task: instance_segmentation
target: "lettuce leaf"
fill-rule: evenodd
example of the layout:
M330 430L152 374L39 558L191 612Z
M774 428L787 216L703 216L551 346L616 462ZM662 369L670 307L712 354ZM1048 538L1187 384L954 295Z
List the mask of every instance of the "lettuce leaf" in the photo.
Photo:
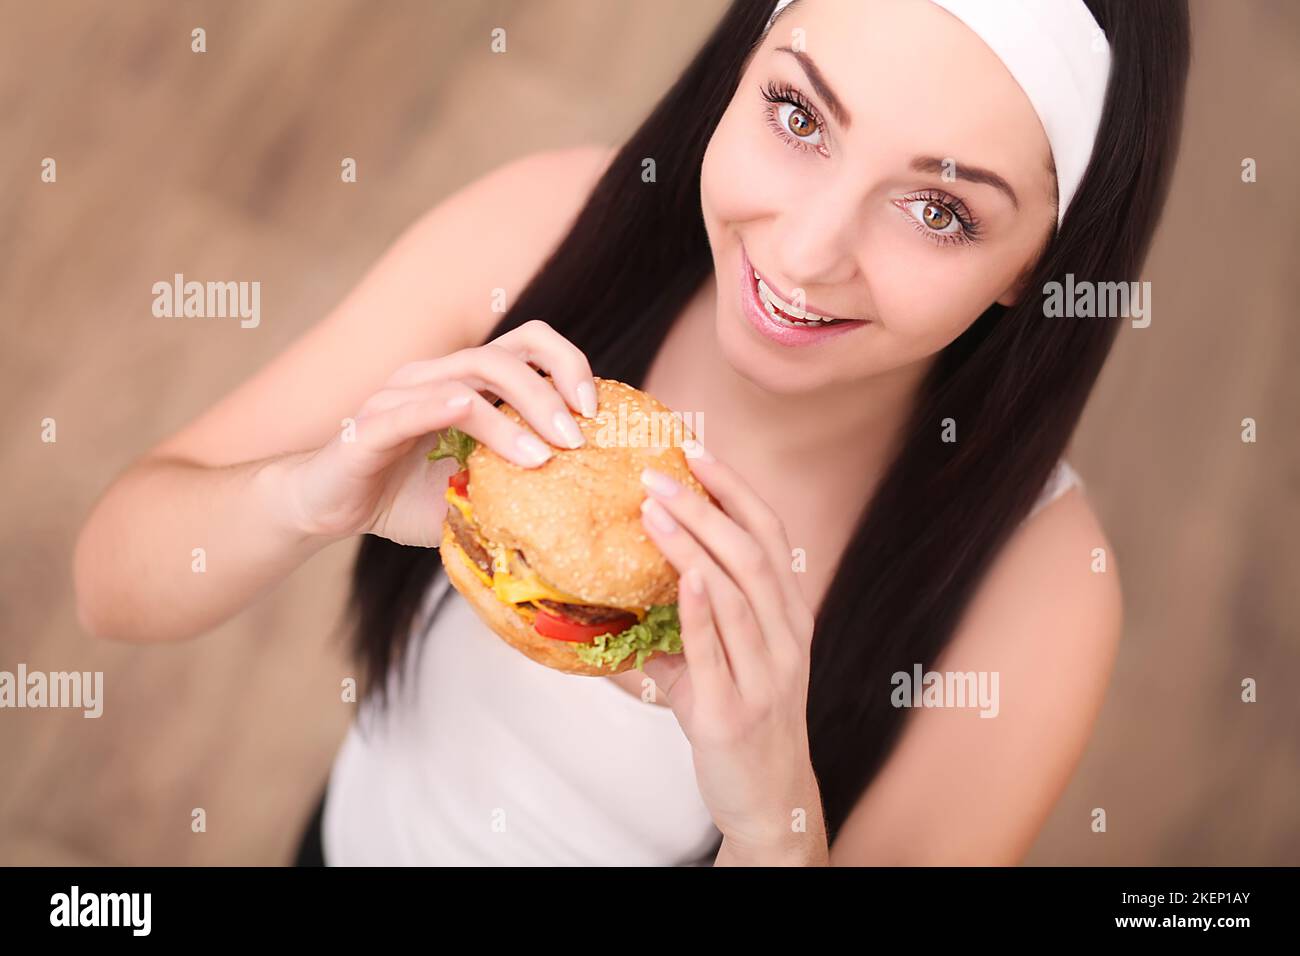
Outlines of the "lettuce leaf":
M455 457L463 470L466 466L466 460L478 443L474 438L453 426L449 427L438 434L438 445L426 455L428 461L433 461L449 457Z
M668 605L657 605L650 608L645 618L617 635L604 635L595 639L592 643L575 646L575 652L581 661L590 665L607 667L613 669L631 654L636 653L635 667L639 670L654 650L671 654L682 653L678 607L676 603Z

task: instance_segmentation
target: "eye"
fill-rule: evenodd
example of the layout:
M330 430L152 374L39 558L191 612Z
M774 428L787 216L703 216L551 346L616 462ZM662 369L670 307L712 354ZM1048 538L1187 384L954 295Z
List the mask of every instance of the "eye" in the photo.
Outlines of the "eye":
M932 231L945 234L959 233L961 229L960 222L952 210L940 203L929 201L918 200L907 203L907 208L910 213Z
M972 243L978 240L979 230L978 224L960 199L935 193L925 192L900 199L895 202L906 214L917 230L932 240L943 244L954 243Z
M791 104L779 104L777 108L777 115L783 127L801 139L807 139L815 145L820 143L820 132L815 119L802 109ZM818 137L814 141L811 137Z
M816 110L798 90L783 84L770 84L760 92L767 104L764 111L769 124L780 137L791 146L798 149L816 149L820 152L825 152L825 137L821 120Z

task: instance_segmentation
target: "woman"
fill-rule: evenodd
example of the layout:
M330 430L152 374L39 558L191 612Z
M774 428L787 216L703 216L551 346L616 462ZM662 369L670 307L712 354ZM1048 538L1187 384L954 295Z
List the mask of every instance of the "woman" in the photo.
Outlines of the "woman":
M619 150L578 148L513 162L450 198L410 230L341 306L259 374L136 465L110 488L83 530L75 560L80 616L92 633L134 640L170 640L210 629L326 544L363 533L352 596L369 694L338 758L303 849L321 838L327 863L1010 863L1022 858L1078 760L1103 697L1121 628L1120 586L1108 543L1062 456L1121 320L1045 318L1044 285L1135 280L1164 200L1178 136L1189 44L1184 0L1061 0L1032 4L942 0L737 2L651 116ZM537 667L486 633L443 577L435 549L451 462L426 463L433 432L455 425L522 465L535 466L572 440L571 414L590 414L592 374L627 381L707 423L693 471L723 505L703 505L647 473L646 531L682 574L679 605L686 654L613 678L580 679ZM987 720L971 708L922 706L898 687L916 671L981 674L1008 693ZM199 586L157 556L198 542L225 559ZM496 395L518 408L537 434L512 426L491 404ZM489 307L502 290L513 303L503 318Z

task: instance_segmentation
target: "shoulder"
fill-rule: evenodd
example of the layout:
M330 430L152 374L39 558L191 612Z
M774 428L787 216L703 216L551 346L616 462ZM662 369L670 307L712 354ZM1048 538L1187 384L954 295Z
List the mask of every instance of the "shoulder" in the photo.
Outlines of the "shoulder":
M497 208L519 219L549 221L571 215L579 210L597 181L617 152L617 148L601 143L585 143L579 146L528 153L495 167L467 186L467 195L485 211Z
M585 144L578 146L530 153L499 165L474 180L445 202L475 215L476 225L490 233L499 229L515 236L545 241L549 248L562 238L618 149L602 144Z
M987 709L975 716L965 709L923 708L910 713L894 752L850 815L832 851L832 862L969 865L1012 864L1022 859L1081 758L1104 699L1123 623L1118 574L1109 542L1081 488L1075 486L1050 502L1020 526L997 556L949 642L931 669L941 674L970 675L986 679L990 693Z
M574 146L532 152L497 166L480 178L477 182L489 184L496 188L514 192L520 191L539 194L553 200L564 198L565 191L571 198L584 197L617 152L618 147L600 143L588 143Z
M1069 611L1077 615L1095 631L1109 637L1115 636L1122 617L1122 594L1119 569L1112 546L1090 500L1080 485L1074 485L1032 513L1014 532L1001 549L977 591L975 602L1000 609L1021 608L1021 614L1049 615Z
M602 144L586 144L578 146L530 153L497 166L453 192L413 224L399 243L411 260L427 264L437 262L440 275L454 278L454 283L443 287L444 303L466 318L466 341L476 344L486 337L501 315L488 307L491 289L503 289L510 300L519 293L562 241L618 148Z
M1076 485L1042 507L1021 524L995 558L975 594L948 650L961 658L991 655L1009 661L1028 678L1037 673L1058 695L1069 686L1081 703L1087 699L1090 711L1104 692L1123 629L1123 599L1119 568L1113 548L1083 488Z
M1083 601L1094 609L1091 618L1098 624L1118 624L1122 613L1122 594L1119 569L1112 546L1091 501L1081 486L1076 484L1041 506L1014 533L995 562L994 571L1002 570L1002 583L1014 580L1036 584L1059 599L1070 598L1072 605Z

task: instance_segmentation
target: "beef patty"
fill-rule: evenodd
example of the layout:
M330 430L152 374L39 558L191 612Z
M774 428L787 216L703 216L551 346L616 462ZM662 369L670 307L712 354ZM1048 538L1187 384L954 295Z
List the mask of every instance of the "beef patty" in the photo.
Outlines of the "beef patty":
M490 578L493 574L493 562L490 554L480 538L476 529L456 507L449 506L447 517L457 543L476 565ZM629 612L616 608L564 603L550 600L538 600L531 603L578 623L593 625L614 621L627 616ZM513 556L524 571L528 570L522 554L516 552Z
M630 612L615 608L586 605L579 605L563 603L549 600L540 600L532 603L537 604L566 618L582 624L600 624L613 621L623 617L629 616Z
M448 505L447 518L457 543L476 565L491 578L493 572L491 556L481 541L476 531L458 508Z

